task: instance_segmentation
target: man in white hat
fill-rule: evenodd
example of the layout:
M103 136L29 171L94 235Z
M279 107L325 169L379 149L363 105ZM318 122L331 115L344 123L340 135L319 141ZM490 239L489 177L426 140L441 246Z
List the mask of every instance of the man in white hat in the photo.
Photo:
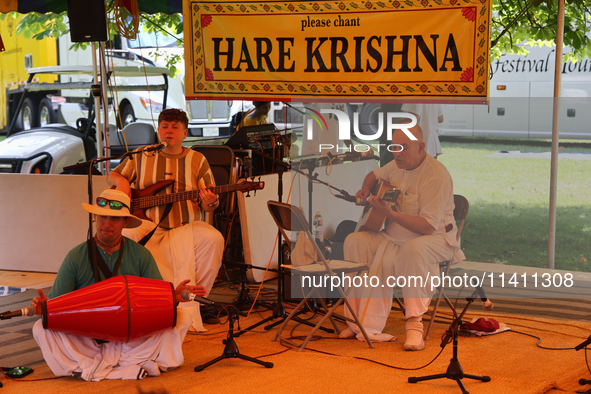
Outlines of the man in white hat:
M89 381L98 381L104 379L141 379L147 376L158 376L162 372L183 364L182 344L191 322L191 316L179 307L177 311L177 322L174 328L150 336L125 343L109 342L99 344L95 339L43 329L41 319L37 321L33 328L33 334L43 354L45 361L56 376L68 376L79 374L82 379ZM72 249L66 256L59 269L53 287L47 297L40 288L38 297L33 298L32 305L36 314L40 315L42 302L88 286L111 276L126 275L162 280L160 273L151 253L144 247L122 235L123 228L137 227L142 222L130 213L130 199L124 192L109 189L102 192L94 205L83 204L83 208L94 215L96 230L94 237ZM185 290L203 297L206 289L202 286L188 286L188 279L181 282L175 290L177 302L184 302L180 294Z

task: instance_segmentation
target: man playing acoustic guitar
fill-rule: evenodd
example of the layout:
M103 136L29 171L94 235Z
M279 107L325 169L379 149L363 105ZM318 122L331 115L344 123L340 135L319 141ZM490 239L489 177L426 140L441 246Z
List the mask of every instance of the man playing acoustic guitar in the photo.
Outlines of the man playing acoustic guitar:
M382 332L391 309L393 293L392 284L386 281L387 277L407 280L405 285L400 280L395 283L402 288L406 313L406 331L405 350L424 350L422 316L427 311L433 292L428 283L420 287L420 281L439 274L438 263L454 257L455 262L465 258L456 239L456 226L453 214L454 203L452 178L443 164L426 154L421 129L417 126L408 129L418 140L412 140L401 130L394 130L391 143L402 147L402 151L394 153L394 161L368 174L356 196L360 202L366 200L379 179L401 190L393 209L388 203L373 196L367 201L386 217L385 228L382 232L361 231L350 234L345 240L344 255L346 260L367 263L370 268L369 276L379 276L382 287L353 288L349 300L367 333L373 341L390 341L393 337ZM349 328L341 333L341 338L355 337L364 340L357 325L348 322ZM411 280L418 277L417 285Z
M158 191L157 195L199 190L199 198L195 200L186 200L172 203L169 213L163 219L163 214L167 209L167 204L156 206L145 211L149 220L143 220L141 226L132 230L126 230L125 235L137 242L151 232L158 223L158 227L145 246L152 252L164 280L172 282L176 286L185 278L194 278L194 284L204 286L209 294L220 267L224 245L224 239L220 232L208 224L200 220L201 210L208 212L213 211L218 205L218 196L205 188L216 184L207 161L203 155L193 150L181 146L188 133L188 118L184 111L176 109L168 109L161 112L158 119L158 131L159 141L169 145L157 154L140 153L130 156L108 175L109 184L132 196L130 183L137 189L146 189L161 181L174 180L172 184ZM183 303L182 307L188 309L193 319L192 329L196 331L205 331L197 303Z

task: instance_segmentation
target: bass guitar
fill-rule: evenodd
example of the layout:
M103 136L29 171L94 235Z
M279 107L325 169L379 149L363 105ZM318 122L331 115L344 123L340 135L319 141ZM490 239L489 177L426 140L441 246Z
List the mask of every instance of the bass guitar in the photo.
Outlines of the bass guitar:
M181 201L197 199L199 195L199 190L193 190L175 193L156 195L159 191L171 185L175 180L163 180L143 189L132 189L131 211L132 215L144 220L149 220L145 213L147 209L157 206ZM205 188L216 194L221 194L235 191L248 192L252 190L260 190L264 188L264 182L261 181L257 182L246 182Z

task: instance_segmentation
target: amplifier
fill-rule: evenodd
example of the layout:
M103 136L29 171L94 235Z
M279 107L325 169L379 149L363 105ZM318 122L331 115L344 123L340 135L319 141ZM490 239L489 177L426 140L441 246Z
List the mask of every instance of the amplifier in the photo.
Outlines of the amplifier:
M225 144L233 149L242 149L248 146L252 142L257 140L266 139L270 139L270 136L276 134L276 129L274 124L262 124L264 125L250 126L244 126L237 130L230 138Z
M272 150L277 144L270 140L264 140L266 141L250 142L249 143L249 148L251 149L258 150L263 149L263 151Z

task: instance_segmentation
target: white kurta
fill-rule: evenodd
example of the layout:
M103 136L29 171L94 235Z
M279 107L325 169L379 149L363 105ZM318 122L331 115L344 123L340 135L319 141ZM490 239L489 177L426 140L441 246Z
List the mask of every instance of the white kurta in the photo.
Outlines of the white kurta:
M125 343L109 342L98 345L94 339L50 330L43 329L41 318L36 322L33 328L33 334L43 354L45 361L56 376L71 376L75 373L80 373L81 378L87 381L99 381L105 379L140 379L144 369L149 376L159 376L161 371L166 371L179 366L183 363L182 345L187 331L191 324L191 316L180 308L177 312L177 323L174 328L150 336Z
M356 232L347 237L344 247L344 254L345 260L356 261L366 263L370 266L369 276L375 276L380 278L380 284L385 284L388 276L403 277L407 279L413 277L426 278L439 275L438 262L451 258L454 253L455 247L450 246L444 238L439 235L426 235L417 237L401 246L387 240L382 234L373 232ZM367 333L373 341L387 341L392 339L392 335L382 334L392 307L393 287L385 285L384 287L369 287L353 288L348 298L353 309L356 313ZM427 311L433 293L429 280L426 287L405 286L401 288L406 312L406 318L421 316ZM356 333L359 340L365 340L356 325L349 322L349 327ZM345 307L345 315L351 317L349 310Z
M465 259L456 237L457 231L453 214L453 184L449 174L443 165L428 155L424 162L414 170L400 170L393 161L384 167L374 170L376 177L402 189L396 205L397 211L405 214L424 218L436 230L430 235L422 235L414 233L391 221L386 222L385 230L380 233L370 232L357 232L348 236L344 245L344 254L345 260L367 263L370 268L369 276L376 276L380 278L380 287L352 288L348 299L368 334L375 341L389 341L393 336L381 334L390 312L392 304L393 288L387 285L387 276L404 277L407 284L402 290L406 311L406 318L422 316L427 310L433 293L426 278L439 274L438 263L453 258L456 262ZM424 287L409 285L409 278L418 276L428 285ZM352 323L348 323L359 339L364 340L357 326ZM446 226L453 225L451 231L446 231ZM351 316L346 307L345 313Z
M163 279L172 283L175 288L182 280L191 279L190 284L205 286L207 292L205 296L209 294L221 265L224 243L224 239L220 232L207 223L199 221L195 221L186 225L168 230L159 227L145 246L149 249L155 259ZM203 325L197 302L179 303L179 307L189 312L192 318L192 328L199 332L206 331ZM122 234L136 241L140 240L156 226L153 222L143 220L142 226L132 229L124 229Z

